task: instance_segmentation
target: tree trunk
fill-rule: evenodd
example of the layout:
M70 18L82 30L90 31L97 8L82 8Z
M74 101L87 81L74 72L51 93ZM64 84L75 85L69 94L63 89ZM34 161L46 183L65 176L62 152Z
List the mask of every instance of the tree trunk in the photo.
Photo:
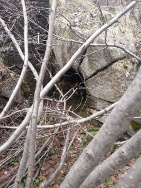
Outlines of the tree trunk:
M66 177L61 186L61 188L78 188L83 182L86 178L91 172L105 156L115 142L122 134L128 130L129 124L130 122L140 109L141 105L141 86L140 82L141 78L141 69L140 69L136 77L127 90L124 95L120 100L107 119L103 126L98 133L85 149L79 158L72 167Z

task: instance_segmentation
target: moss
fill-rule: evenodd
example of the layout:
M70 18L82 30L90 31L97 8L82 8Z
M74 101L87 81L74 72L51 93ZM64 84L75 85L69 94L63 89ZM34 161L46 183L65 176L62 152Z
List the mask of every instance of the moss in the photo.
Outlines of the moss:
M130 124L135 132L136 131L137 131L141 129L141 124L137 122L133 121L131 121Z
M87 27L88 27L86 23L82 23L81 26L82 29L87 29Z
M70 34L69 30L67 30L65 29L63 33L63 37L66 38L70 38Z
M33 83L33 85L26 82L23 82L21 86L21 91L20 89L21 95L22 97L26 98L29 102L29 104L32 103L34 94L35 87Z
M99 131L100 127L96 126L93 126L88 129L86 130L89 132L95 131Z
M74 112L79 113L77 114L83 117L87 117L88 116L87 109L86 103L84 106L85 100L81 97L83 96L74 96L69 100L68 105L68 106L72 106L72 108L71 108Z

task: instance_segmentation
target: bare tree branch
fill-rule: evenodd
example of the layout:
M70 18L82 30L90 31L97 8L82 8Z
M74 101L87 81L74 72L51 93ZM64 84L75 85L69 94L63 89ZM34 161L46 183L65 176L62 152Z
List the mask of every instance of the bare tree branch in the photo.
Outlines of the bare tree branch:
M137 157L140 153L141 149L141 130L137 133L131 138L122 146L119 148L108 158L93 170L85 180L81 186L79 187L84 188L91 188L99 186L102 183L107 179L110 177L121 168L128 163L128 161L132 159L133 157ZM134 187L136 187L135 185Z
M0 146L0 154L1 154L7 149L11 146L12 146L14 142L21 134L24 129L25 129L29 122L31 117L32 112L32 108L30 108L27 113L24 119L20 125L14 132L10 137L4 144Z
M87 49L87 48L94 40L96 38L106 29L108 28L116 22L128 11L138 2L134 1L122 11L118 14L108 23L103 26L99 29L83 44L77 51L63 68L57 73L45 87L41 92L40 94L40 98L43 99L44 97L49 91L53 86L60 78L72 65L75 61L81 54L81 53ZM28 112L25 118L21 124L11 136L0 148L0 153L1 153L6 150L6 149L12 145L15 140L21 133L26 127L29 122L31 115L31 114L33 107L31 107Z
M28 60L28 34L26 37L25 34L29 33L28 32L28 25L26 19L25 21L25 25L24 29L25 27L24 41L25 56L24 56L22 51L17 41L14 36L8 28L5 23L4 20L3 21L0 17L0 22L4 28L8 35L11 39L16 48L19 53L19 54L24 62L23 68L19 79L16 86L15 85L15 90L14 88L13 92L10 97L9 100L0 115L0 118L4 117L4 116L7 112L10 107L11 106L14 99L18 90L19 90L22 83L24 79L25 75L27 71L27 65L29 66L34 75L36 80L37 80L38 76L38 74L36 70L35 70L33 66Z
M25 139L24 150L21 161L20 160L20 165L18 169L18 171L16 175L15 182L14 180L13 188L18 188L20 185L22 179L25 173L27 165L26 167L26 165L28 158L29 145L30 133L28 129L27 134Z
M141 186L141 167L140 169L141 161L141 157L140 157L131 168L124 177L120 180L119 181L115 186L115 188L122 188L120 187L129 188L140 188Z
M50 56L52 40L53 33L54 27L55 16L56 4L56 0L53 0L52 2L51 15L50 13L49 28L48 37L46 49L44 58L42 64L39 76L36 87L34 95L33 111L32 114L31 121L29 129L30 129L30 141L29 146L28 163L29 164L28 167L27 176L26 187L29 188L30 188L33 181L34 170L35 162L35 151L36 135L38 119L38 111L40 103L40 93L44 76L45 75L46 67L47 64Z
M40 129L45 129L56 128L58 127L67 125L77 123L75 124L80 124L85 122L90 121L93 119L97 118L97 117L101 116L114 108L118 102L115 103L106 108L91 115L85 118L73 119L75 118L69 117L68 116L68 120L64 122L56 124L50 125L38 125L37 128ZM0 128L7 128L12 129L16 129L19 127L13 127L5 126L7 127L0 126Z
M62 153L62 154L59 166L58 167L55 171L50 177L48 181L43 182L43 185L40 186L40 188L45 188L49 186L53 181L56 177L61 169L65 161L67 155L67 151L69 142L70 134L70 128L67 132L65 143Z
M76 52L67 63L51 80L44 88L41 92L40 96L41 100L49 91L53 86L60 78L72 65L75 61L88 47L101 33L107 29L112 25L115 23L127 12L138 2L136 1L132 1L132 3L131 3L122 11L118 14L111 20L107 23L105 24L100 28L89 38L88 39Z
M95 32L76 52L63 68L53 77L49 71L51 81L43 88L42 86L43 80L49 59L51 50L55 15L56 0L53 0L50 18L50 23L48 35L48 39L46 43L46 49L39 76L32 66L31 66L36 78L36 88L34 94L34 99L33 104L30 108L26 110L26 116L20 125L16 127L8 126L5 128L16 129L10 137L0 148L0 155L15 142L17 138L16 144L19 143L19 139L25 137L25 134L21 134L24 129L28 129L25 140L23 153L18 172L15 179L15 174L10 177L8 182L4 182L3 187L11 185L14 188L18 188L21 184L22 178L27 175L25 188L30 188L33 186L33 182L38 176L40 172L43 163L46 155L52 146L54 146L55 136L60 133L64 135L66 134L66 138L60 162L55 170L51 175L48 181L46 179L40 186L40 188L48 187L54 180L62 167L70 147L80 129L87 135L90 135L93 140L91 142L86 148L71 169L60 187L61 188L81 188L94 187L100 184L124 165L133 157L138 155L141 148L141 130L112 154L109 158L104 161L106 155L121 135L128 130L129 124L133 117L137 114L140 109L141 97L141 86L140 82L141 78L141 67L136 77L122 98L117 102L104 109L85 118L83 118L71 110L71 107L67 110L66 106L68 101L75 91L74 87L64 94L64 90L59 88L56 84L61 77L83 53L89 46L99 46L120 48L131 56L137 59L137 63L141 61L139 57L120 46L106 43L106 35L105 38L105 44L90 44L103 32L107 33L107 29L113 24L117 22L121 17L138 2L134 1L110 21ZM26 24L27 18L26 11L25 0L21 0L23 9L24 19L24 40L25 56L24 56L18 43L1 18L0 23L4 26L6 31L12 40L24 62L21 77L18 82L16 87L20 87L28 66L30 66L30 62L28 62L28 28ZM79 124L89 121L102 115L113 108L113 110L96 136L94 136ZM129 180L121 179L116 186L119 187L123 186L128 187L140 187L141 183L139 170L138 166L140 161L128 172ZM60 96L58 100L49 101L43 106L44 99L54 84ZM5 116L16 94L16 88L0 116L0 121L11 116L9 115ZM47 136L48 138L41 147L40 144L42 137L44 140ZM73 137L69 145L69 139L70 133L74 133ZM45 132L41 129L51 129L55 128L54 132L51 130ZM42 119L40 119L43 107L44 107L44 115ZM10 150L10 154L13 154L14 147ZM4 128L5 123L4 122L0 128ZM43 150L49 145L47 151ZM2 164L11 158L7 158ZM138 169L135 174L134 168ZM81 137L76 138L80 141ZM74 130L70 132L72 128ZM62 140L60 144L62 146Z
M99 44L101 43L97 44L90 44L90 46L95 47L99 46L100 47L105 47L118 48L122 50L128 54L132 57L136 59L137 59L138 62L141 63L141 59L136 55L122 46L121 46L114 44L107 44L109 43L105 44ZM74 40L75 39L70 39L61 37L56 35L54 35L56 39L67 42L71 42L81 44L83 44L83 42Z
M111 147L115 142L121 134L128 130L129 124L133 117L140 110L141 94L140 80L141 78L141 69L140 69L136 77L129 87L128 89L113 110L106 120L104 124L100 130L94 138L89 144L83 152L79 158L70 170L66 177L61 186L61 188L69 188L69 187L73 188L79 187L85 179L90 173L97 165L110 149ZM75 175L75 179L73 178Z
M141 96L141 89L140 85L141 73L141 69L140 69L135 79L129 87L125 94L124 95L120 100L110 115L107 119L103 126L94 138L86 148L70 170L66 177L61 186L61 188L75 188L80 186L85 179L90 173L97 165L98 163L105 155L109 150L113 143L118 139L119 135L120 135L125 132L128 128L129 123L133 117L138 112L140 108ZM133 3L136 4L135 0L130 5ZM98 149L101 148L100 150Z

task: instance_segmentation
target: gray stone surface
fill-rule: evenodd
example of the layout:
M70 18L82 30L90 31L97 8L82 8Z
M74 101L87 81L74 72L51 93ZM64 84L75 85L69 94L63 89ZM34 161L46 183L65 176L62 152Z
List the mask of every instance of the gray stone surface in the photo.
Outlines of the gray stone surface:
M119 100L136 74L138 67L136 64L131 63L129 56L122 50L118 48L114 48L103 46L92 46L87 49L86 53L76 60L72 67L84 77L87 95L90 100L89 106L97 110L101 109L114 102ZM119 7L102 6L101 8L105 20L102 19L99 9L94 5L92 0L87 1L83 0L67 0L65 4L63 0L58 1L58 8L55 25L55 35L53 42L53 52L57 62L56 69L61 69L69 60L81 45L89 37L99 28L105 23L115 16L118 11L119 13ZM121 46L134 53L135 53L135 39L133 31L136 21L128 14L125 16L107 30L106 37L105 36L105 32L96 39L93 44L97 45L102 44L113 44ZM21 71L23 63L15 49L11 43L11 41L7 41L3 46L3 42L6 37L2 31L0 34L0 54L3 58L6 64L10 67L14 67L15 70ZM39 45L35 45L31 42L36 42L37 33L40 32L42 39L46 36L46 32L38 28L33 24L31 24L30 39L30 45L29 43L30 50L29 59L38 71L40 67L40 61L44 53L45 47ZM38 24L41 20L43 26L47 29L46 22L39 12L37 12L37 16L35 20ZM4 85L9 85L3 82L1 93L3 92L8 97L9 95L5 89ZM40 1L34 1L30 0L32 4L40 5ZM19 43L23 50L23 43L19 39ZM46 81L50 80L46 75ZM42 5L44 4L45 0L42 0ZM111 1L112 4L115 1ZM73 41L69 41L71 38ZM31 76L31 73L27 74Z
M110 104L119 100L126 90L128 86L133 79L137 72L138 68L135 64L132 64L128 55L124 51L119 48L115 48L103 46L96 46L98 44L113 44L118 45L134 53L136 52L135 46L135 42L133 30L135 23L128 15L124 17L107 30L106 35L104 31L94 42L95 46L96 47L92 46L88 48L86 54L77 60L72 67L77 71L83 75L85 80L85 85L88 97L90 99L89 106L98 110L103 108ZM55 26L55 34L61 37L61 40L54 38L54 44L53 49L60 69L64 66L75 52L76 52L80 45L77 41L81 42L85 40L95 32L102 25L101 15L97 7L91 2L88 4L83 1L78 1L74 0L70 1L68 0L64 7L62 4L60 9L62 16L58 14ZM105 18L105 22L106 22L115 16L117 11L116 8L106 7L104 5L101 9ZM68 39L72 39L77 42L68 42Z
M91 100L91 107L93 106L98 110L103 108L107 106L108 104L118 101L122 96L131 82L135 76L138 69L138 66L135 65L130 62L130 61L121 60L115 63L111 66L104 70L100 72L95 76L86 81L86 83L87 91Z
M9 99L15 87L18 80L18 76L7 68L3 63L2 59L0 57L0 97L5 97L3 98ZM17 102L21 102L22 100L22 98L20 90L17 93L17 94L14 101Z

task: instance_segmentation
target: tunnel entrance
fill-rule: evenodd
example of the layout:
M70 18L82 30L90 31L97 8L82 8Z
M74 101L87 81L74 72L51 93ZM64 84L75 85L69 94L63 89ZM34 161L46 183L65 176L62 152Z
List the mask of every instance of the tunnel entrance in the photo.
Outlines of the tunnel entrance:
M64 74L66 75L62 76L61 81L65 87L63 87L64 94L65 93L69 91L69 90L73 88L76 89L75 95L85 95L85 86L83 77L80 73L76 72L73 68L71 68Z
M62 77L59 84L61 89L62 89L64 95L67 94L68 102L67 100L68 105L72 106L74 111L77 111L83 108L86 104L86 92L84 80L82 75L74 70L73 68L70 68Z

